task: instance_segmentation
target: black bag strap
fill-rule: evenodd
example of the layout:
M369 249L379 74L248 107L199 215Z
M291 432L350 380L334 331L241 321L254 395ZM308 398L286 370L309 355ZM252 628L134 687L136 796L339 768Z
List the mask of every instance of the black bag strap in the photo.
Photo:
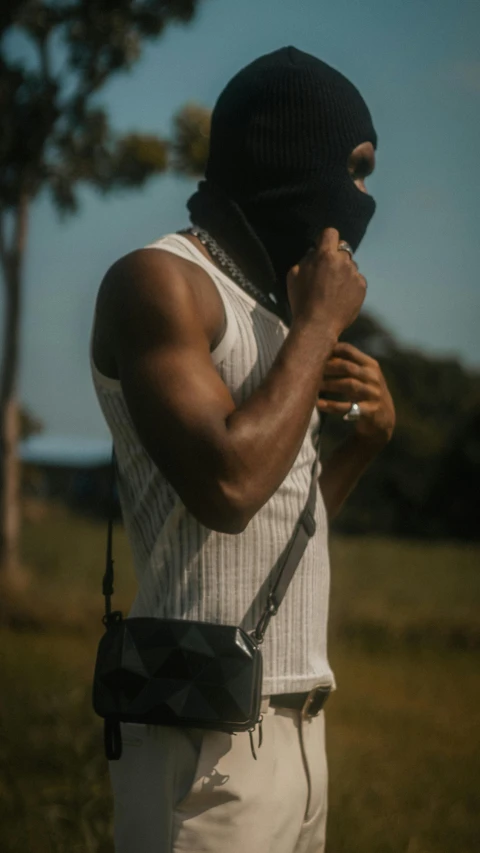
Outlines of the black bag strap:
M102 591L105 598L105 614L103 618L104 623L106 626L112 617L111 606L111 597L114 591L113 584L114 574L112 552L113 517L114 513L115 477L116 458L115 453L114 444L112 442L112 450L110 470L110 480L109 497L110 503L107 538L106 559L106 566L102 584Z
M276 579L268 594L266 606L252 634L257 643L262 643L267 628L272 617L277 614L278 610L310 539L316 531L315 512L318 484L318 475L320 440L320 433L323 425L322 421L317 437L317 442L315 458L312 467L310 488L306 504L298 520L292 535L280 559L279 568Z
M257 643L262 643L266 630L271 619L277 612L309 541L316 531L315 512L318 484L317 486L320 445L320 436L325 420L324 414L321 418L316 438L317 442L315 457L312 467L310 488L306 504L298 520L292 535L280 559L279 568L276 579L269 593L266 606L255 628L251 633ZM114 591L113 584L114 574L112 552L112 535L114 508L114 494L116 459L114 445L112 445L110 493L110 507L107 538L106 567L103 579L102 591L105 598L105 613L103 620L105 625L122 616L119 611L111 612L111 597Z

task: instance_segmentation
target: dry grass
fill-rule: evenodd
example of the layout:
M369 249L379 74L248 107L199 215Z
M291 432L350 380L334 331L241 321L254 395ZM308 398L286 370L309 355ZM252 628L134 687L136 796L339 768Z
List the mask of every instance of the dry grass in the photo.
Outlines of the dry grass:
M329 853L368 853L473 853L480 849L480 717L478 706L480 691L480 674L471 653L401 650L375 655L342 644L335 647L332 656L339 684L327 712L330 777Z
M393 649L400 643L414 648L437 647L468 649L480 649L480 547L460 543L418 542L359 537L337 539L332 542L331 634L350 640L356 640L373 649L389 646Z
M333 540L332 614L330 648L339 688L326 706L330 773L329 853L476 853L480 848L480 740L478 638L480 549L453 545L435 546L379 540ZM25 524L22 553L34 576L29 592L21 597L15 625L0 632L0 668L2 687L0 710L0 821L4 853L111 853L111 798L102 740L102 724L91 709L91 683L97 643L102 631L101 579L104 567L105 525L77 519L60 509ZM127 609L135 590L130 553L123 529L115 528L114 552L117 575L115 605Z

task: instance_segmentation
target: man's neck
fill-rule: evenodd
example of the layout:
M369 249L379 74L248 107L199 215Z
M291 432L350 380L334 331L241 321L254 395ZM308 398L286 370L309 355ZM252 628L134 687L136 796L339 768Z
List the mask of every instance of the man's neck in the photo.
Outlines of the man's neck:
M222 271L221 267L215 259L204 245L199 239L199 238L192 234L183 232L185 233L181 234L187 239L214 265L221 271Z
M209 251L205 245L201 242L199 238L194 235L187 232L182 232L182 236L188 239L205 257L208 260L222 272L225 273L221 266ZM269 310L273 313L277 314L280 318L284 322L288 325L290 324L289 318L285 316L283 312L276 311L273 305Z

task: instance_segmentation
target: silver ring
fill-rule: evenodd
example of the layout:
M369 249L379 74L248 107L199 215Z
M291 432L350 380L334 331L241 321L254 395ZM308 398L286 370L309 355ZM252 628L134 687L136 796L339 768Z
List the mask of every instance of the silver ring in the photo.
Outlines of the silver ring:
M355 401L351 406L350 410L343 416L343 420L348 421L356 421L360 418L362 413L359 405Z
M343 251L347 252L350 256L352 259L353 257L353 251L351 247L347 241L341 241L338 245L338 251Z

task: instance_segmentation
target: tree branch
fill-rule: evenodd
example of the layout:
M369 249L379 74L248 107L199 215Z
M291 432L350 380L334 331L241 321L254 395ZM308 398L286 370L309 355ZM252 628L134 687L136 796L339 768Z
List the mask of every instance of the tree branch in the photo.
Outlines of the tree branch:
M7 275L7 271L9 254L6 246L4 228L5 221L4 216L5 212L3 208L0 208L0 259L4 272L6 279Z
M71 102L76 103L81 102L82 108L86 101L96 90L100 88L111 73L112 73L110 69L105 69L102 71L97 71L88 84L82 80L76 93L70 98Z
M17 209L17 215L15 218L15 224L12 245L12 252L17 260L18 261L23 255L26 243L27 227L27 222L28 204L29 200L27 191L23 189L19 197Z
M36 40L39 52L41 69L44 78L47 83L52 83L53 81L51 73L51 65L47 42L47 37L36 38Z

